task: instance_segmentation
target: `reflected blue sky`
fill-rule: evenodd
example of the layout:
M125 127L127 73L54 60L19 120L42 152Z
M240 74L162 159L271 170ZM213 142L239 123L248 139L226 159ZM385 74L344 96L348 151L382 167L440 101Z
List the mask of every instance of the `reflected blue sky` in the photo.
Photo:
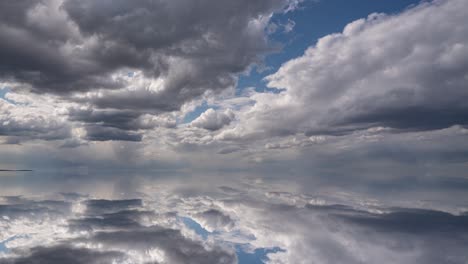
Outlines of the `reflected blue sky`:
M277 247L269 249L265 248L255 248L253 251L249 249L249 245L241 244L235 244L235 248L239 264L264 264L267 259L268 259L267 255L270 253L284 252L285 251ZM219 232L210 232L205 229L198 223L192 219L188 217L180 217L183 222L186 226L194 231L204 239L207 239L209 235L215 235Z
M210 234L212 234L212 233L203 228L201 225L192 219L188 217L180 217L183 222L186 226L194 231L204 239L207 239Z

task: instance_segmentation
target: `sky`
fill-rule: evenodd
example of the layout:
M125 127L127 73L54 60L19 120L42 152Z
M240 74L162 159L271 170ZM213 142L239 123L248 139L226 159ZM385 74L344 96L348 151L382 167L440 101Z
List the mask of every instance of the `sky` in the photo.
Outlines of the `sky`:
M43 263L99 264L164 263L317 264L340 263L468 263L468 227L468 10L468 0L397 0L393 1L345 0L133 0L21 0L0 2L0 264Z

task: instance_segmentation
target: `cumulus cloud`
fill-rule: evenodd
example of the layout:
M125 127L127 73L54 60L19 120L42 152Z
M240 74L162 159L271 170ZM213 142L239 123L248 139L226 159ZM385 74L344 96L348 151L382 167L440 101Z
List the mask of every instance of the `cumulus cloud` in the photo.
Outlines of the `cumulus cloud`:
M17 142L19 143L24 140L38 139L43 140L57 140L66 139L72 137L72 127L66 121L64 116L52 106L46 106L47 102L38 104L35 102L27 99L23 100L14 97L7 92L6 99L0 98L0 136L4 136L7 138L7 142Z
M316 45L309 47L304 55L283 64L279 70L266 78L268 87L284 89L280 94L254 94L252 97L257 103L239 119L246 125L228 133L236 137L263 132L275 135L289 135L297 133L335 135L342 135L373 127L387 127L402 131L415 130L432 130L467 124L467 94L466 86L468 30L463 25L467 23L467 2L462 0L425 2L396 15L373 14L348 24L341 33L331 34L319 39Z
M234 111L228 110L223 112L217 111L211 108L203 113L197 118L190 123L196 127L202 128L207 130L214 131L218 130L231 123L231 122L235 117Z
M235 81L233 74L244 71L251 63L258 62L263 53L270 49L263 31L269 16L275 12L280 12L292 4L288 1L284 0L247 1L232 3L228 1L214 4L209 1L201 1L194 3L167 1L158 2L142 0L130 3L107 1L96 3L92 1L57 0L37 1L22 1L18 4L4 3L1 7L3 13L1 22L0 33L5 40L0 48L1 57L4 64L0 76L13 81L29 84L31 89L38 92L64 93L102 88L107 89L124 88L129 83L122 77L116 77L115 73L121 70L133 71L138 70L149 78L162 80L163 84L161 92L152 95L153 100L164 103L166 98L171 98L171 110L177 109L184 102L202 94L207 90L218 90L234 85ZM142 104L134 102L135 107Z
M128 3L121 1L105 1L45 0L1 4L0 37L5 40L0 45L0 58L4 65L0 70L0 81L14 84L14 91L28 91L38 94L57 95L60 101L70 102L70 118L78 128L84 124L88 135L82 139L90 141L142 141L141 129L150 129L156 126L175 127L176 119L166 120L165 113L179 111L183 105L209 93L217 93L236 86L237 75L248 70L251 65L260 63L265 55L274 50L265 31L272 14L294 10L299 1L279 0L239 1L235 3L203 1L188 3L184 1L159 1L141 0ZM28 130L28 125L12 121L10 126L3 128L11 133L36 133ZM50 135L36 136L45 139L66 138L67 134L50 124Z
M195 215L195 219L207 230L210 232L212 232L216 230L229 230L233 228L234 227L234 223L232 219L227 215L220 211L215 209L209 209L209 210L199 213Z

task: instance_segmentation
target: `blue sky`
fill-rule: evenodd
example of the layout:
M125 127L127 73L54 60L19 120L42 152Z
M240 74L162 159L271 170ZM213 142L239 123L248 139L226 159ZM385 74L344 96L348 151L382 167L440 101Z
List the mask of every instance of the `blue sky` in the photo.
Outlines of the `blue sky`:
M0 98L5 98L5 96L9 91L10 90L6 87L0 87Z

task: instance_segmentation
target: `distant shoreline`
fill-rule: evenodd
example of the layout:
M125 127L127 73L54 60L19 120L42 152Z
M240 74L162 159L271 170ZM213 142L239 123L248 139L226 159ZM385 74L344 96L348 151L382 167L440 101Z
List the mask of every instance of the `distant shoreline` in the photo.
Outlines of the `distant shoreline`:
M24 169L16 170L0 169L0 172L31 172L34 170Z

